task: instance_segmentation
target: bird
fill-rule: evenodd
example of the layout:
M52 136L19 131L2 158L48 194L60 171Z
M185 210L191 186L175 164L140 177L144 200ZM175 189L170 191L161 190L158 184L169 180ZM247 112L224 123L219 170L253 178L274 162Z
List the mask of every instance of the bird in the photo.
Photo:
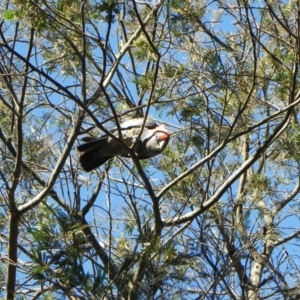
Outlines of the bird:
M120 124L121 133L123 142L129 147L133 147L134 153L138 159L147 159L159 154L165 149L170 139L170 135L165 126L163 124L159 126L153 118L147 118L142 133L141 131L144 118L134 118L126 121ZM78 152L82 152L79 158L79 162L84 171L89 172L101 166L109 160L119 155L123 157L130 157L130 153L127 148L118 141L110 136L106 134L99 137L85 137L81 140L85 142L77 147ZM118 138L118 128L113 128L110 132Z

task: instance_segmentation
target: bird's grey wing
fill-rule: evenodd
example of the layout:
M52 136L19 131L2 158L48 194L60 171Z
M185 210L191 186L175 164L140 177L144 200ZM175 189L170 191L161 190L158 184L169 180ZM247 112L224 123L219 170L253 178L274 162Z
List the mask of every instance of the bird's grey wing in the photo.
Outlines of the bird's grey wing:
M133 119L127 120L121 123L120 126L121 130L127 130L133 128L141 128L142 125L144 121L144 118L137 118ZM150 129L156 128L158 126L155 120L151 118L147 118L146 122L144 127ZM117 131L117 127L112 128L112 132L116 132Z

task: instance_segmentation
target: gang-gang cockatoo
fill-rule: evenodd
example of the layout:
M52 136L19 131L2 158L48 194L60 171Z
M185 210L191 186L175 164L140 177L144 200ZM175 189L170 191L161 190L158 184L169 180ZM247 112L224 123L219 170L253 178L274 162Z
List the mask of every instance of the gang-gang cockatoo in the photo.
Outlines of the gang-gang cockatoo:
M143 117L134 119L128 120L120 124L123 142L129 147L133 147L135 154L138 159L144 159L149 158L161 153L166 147L170 139L170 135L164 125L158 125L155 120L148 118L145 123L142 133L140 134L142 125L144 121ZM85 143L78 146L77 150L84 153L80 156L79 161L83 169L88 172L100 166L113 157L119 155L125 157L130 157L130 152L115 139L108 135L104 135L99 137L86 137L82 139ZM118 131L116 127L110 131L118 138Z

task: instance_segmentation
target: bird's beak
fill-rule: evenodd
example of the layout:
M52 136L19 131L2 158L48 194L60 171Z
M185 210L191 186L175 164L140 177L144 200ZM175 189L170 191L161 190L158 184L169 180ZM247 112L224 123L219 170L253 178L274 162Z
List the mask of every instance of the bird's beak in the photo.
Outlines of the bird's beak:
M163 124L159 126L156 129L156 134L157 134L160 146L162 147L166 144L167 144L170 138L170 135L168 131L164 125Z
M161 141L168 141L170 138L170 136L168 132L162 131L158 131L157 134L160 142Z

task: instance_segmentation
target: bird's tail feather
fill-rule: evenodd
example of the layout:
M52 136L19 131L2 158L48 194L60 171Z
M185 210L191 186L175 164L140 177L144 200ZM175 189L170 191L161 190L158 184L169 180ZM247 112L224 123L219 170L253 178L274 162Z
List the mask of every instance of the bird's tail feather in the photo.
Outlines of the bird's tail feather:
M87 143L82 144L77 147L77 150L80 152L85 152L92 149L96 147L98 148L102 147L107 144L108 138L109 137L105 136L99 138L87 137L81 139Z
M84 171L88 172L99 167L100 166L110 159L114 157L115 156L102 156L100 151L107 146L108 138L107 136L104 136L99 138L91 137L86 137L82 139L85 143L78 146L77 149L80 152L85 152L79 157L79 161Z
M79 161L83 169L87 172L92 171L92 170L97 168L102 165L106 162L114 157L115 156L101 156L97 155L99 148L97 147L85 152L80 156Z

